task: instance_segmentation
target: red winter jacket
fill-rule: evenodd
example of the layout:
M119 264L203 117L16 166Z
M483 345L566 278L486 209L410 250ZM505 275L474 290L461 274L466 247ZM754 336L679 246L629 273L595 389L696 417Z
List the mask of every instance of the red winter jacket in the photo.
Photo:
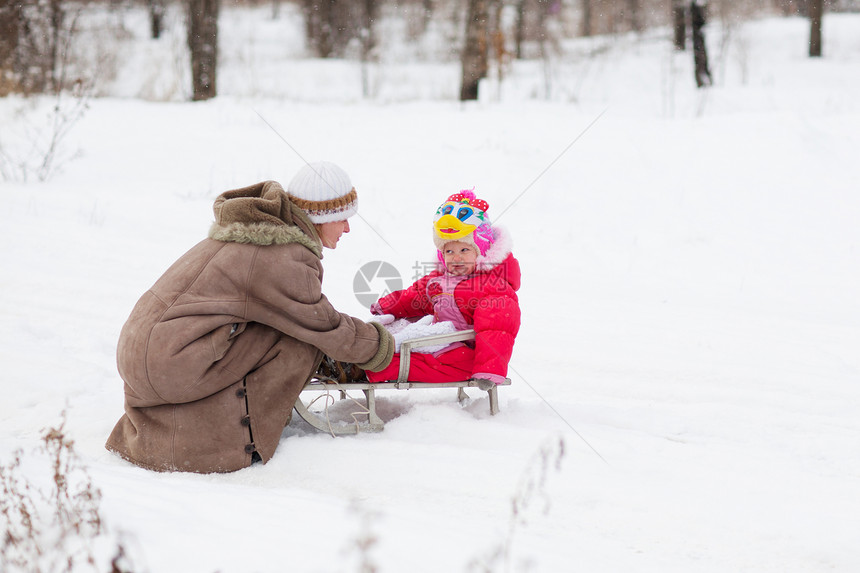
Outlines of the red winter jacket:
M473 373L490 373L505 377L507 373L508 364L512 354L515 338L519 329L521 316L516 291L520 288L521 274L519 264L508 249L494 253L492 247L485 257L479 258L478 272L458 284L454 292L454 299L463 316L476 333ZM398 318L432 315L434 310L427 288L427 282L443 273L434 271L420 279L408 288L390 294L380 299L372 309L375 314L390 314Z

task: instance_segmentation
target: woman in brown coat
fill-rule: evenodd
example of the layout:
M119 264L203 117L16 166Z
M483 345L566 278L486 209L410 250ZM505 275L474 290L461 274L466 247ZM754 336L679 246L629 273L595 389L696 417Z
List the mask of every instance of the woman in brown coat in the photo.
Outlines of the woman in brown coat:
M215 222L206 238L177 260L137 303L122 330L117 349L118 370L124 382L125 412L108 439L105 447L137 465L160 471L227 472L245 468L255 461L267 462L273 455L299 393L317 368L323 354L371 370L382 370L391 360L394 349L392 336L377 323L366 323L335 310L321 291L323 246L334 249L342 234L350 231L347 218L357 210L357 195L345 172L334 164L324 162L307 165L292 180L286 193L278 182L270 181L223 193L214 203Z

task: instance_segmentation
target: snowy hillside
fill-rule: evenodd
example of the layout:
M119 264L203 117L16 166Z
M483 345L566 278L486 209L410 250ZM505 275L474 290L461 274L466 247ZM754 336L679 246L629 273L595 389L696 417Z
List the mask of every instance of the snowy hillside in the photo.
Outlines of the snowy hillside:
M145 13L128 15L130 61L70 132L59 172L47 182L1 182L7 240L0 247L0 381L0 463L8 465L19 448L27 461L18 471L36 484L51 480L35 450L43 429L57 426L66 411L66 429L101 495L101 516L106 529L94 551L103 572L120 542L135 572L352 572L369 563L380 573L473 571L608 572L852 572L860 569L860 171L860 14L826 16L824 59L806 58L807 21L777 18L737 25L728 36L709 25L715 87L696 91L690 54L673 54L667 34L569 43L550 63L518 63L501 85L488 81L479 103L456 103L457 64L384 61L369 69L373 97L362 98L362 71L356 62L301 60L301 41L273 44L284 33L261 11L221 18L225 50L221 96L207 103L185 103L177 79L174 36L148 45ZM119 332L135 301L175 259L206 235L216 194L269 178L287 182L304 159L334 161L347 169L360 195L360 213L335 251L325 251L325 292L339 310L361 317L368 315L353 293L353 278L367 261L389 261L407 282L435 255L428 230L434 209L449 193L472 187L491 204L489 214L512 234L523 272L523 323L511 365L512 386L500 389L501 413L490 417L485 396L460 407L452 390L379 393L385 432L334 439L294 419L270 463L227 475L156 474L133 466L104 451L103 443L122 412L122 387L114 357ZM0 146L24 154L18 111L32 104L7 97L0 101ZM43 100L29 114L46 115L52 102Z

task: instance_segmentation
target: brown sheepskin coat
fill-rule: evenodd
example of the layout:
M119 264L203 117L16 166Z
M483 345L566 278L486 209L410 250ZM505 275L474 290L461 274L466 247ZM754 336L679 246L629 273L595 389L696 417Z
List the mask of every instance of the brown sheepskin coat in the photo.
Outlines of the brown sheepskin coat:
M336 311L322 293L321 243L315 228L302 210L292 204L279 183L270 181L223 193L214 204L215 220L208 237L178 259L137 303L122 330L117 349L118 370L124 382L125 412L108 439L105 447L137 465L160 471L228 472L249 466L255 453L264 463L273 456L296 399L318 366L323 354L376 371L388 365L395 349L391 335L376 323L366 323Z

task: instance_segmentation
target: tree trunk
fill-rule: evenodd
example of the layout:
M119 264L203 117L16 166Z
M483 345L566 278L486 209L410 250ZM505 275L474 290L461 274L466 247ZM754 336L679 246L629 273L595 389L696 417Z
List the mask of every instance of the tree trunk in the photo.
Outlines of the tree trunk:
M681 51L685 50L686 44L686 12L684 4L684 0L672 0L672 16L674 35L674 43L675 49Z
M54 93L58 93L63 87L60 82L58 76L61 67L60 63L61 51L60 47L62 30L66 14L63 8L61 0L50 0L50 25L51 35L49 57L49 62L47 68L49 77L45 92L48 88Z
M526 0L517 0L515 7L516 12L515 45L515 55L516 59L522 59L522 45L525 38L525 23L526 19L525 14L525 6Z
M546 26L547 10L543 2L539 2L538 6L537 15L536 29L541 60L546 61L549 56L549 51L547 48L547 28Z
M712 85L712 80L709 68L705 39L704 34L702 30L706 22L706 4L701 0L693 0L690 5L690 9L692 33L696 83L699 88L706 87Z
M217 42L218 38L218 19L220 4L220 0L188 0L188 36L187 40L191 55L193 94L192 99L196 101L211 99L217 95L216 82L218 50Z
M467 19L465 44L461 59L462 63L462 72L460 101L478 100L478 87L480 79L486 77L488 71L489 25L489 4L491 0L468 0L468 15Z
M422 32L426 32L427 29L432 19L434 10L434 4L433 0L422 0Z
M361 49L360 55L361 67L362 93L365 98L371 96L371 88L369 64L376 59L375 49L377 44L375 28L375 24L379 7L378 0L363 0L361 8L359 37Z
M642 20L641 7L641 0L627 0L627 5L629 14L629 18L631 30L638 33L644 31L644 25Z
M593 33L593 21L592 0L582 0L582 10L581 33L582 37L590 37Z
M361 27L360 34L362 50L361 59L365 62L369 60L372 52L376 45L375 23L378 15L379 0L362 0L363 8L361 16Z
M332 16L334 5L334 0L304 0L302 5L305 17L306 37L312 51L318 56L324 58L331 56L334 49L334 41L332 31Z
M149 0L149 8L150 22L151 38L156 39L160 38L163 27L163 20L165 9L164 0Z
M18 77L17 55L20 36L20 25L23 17L22 12L22 3L14 0L10 2L4 1L0 6L0 97L18 90Z
M809 6L809 16L811 29L810 33L809 52L809 57L821 57L822 53L822 23L824 0L811 0Z

